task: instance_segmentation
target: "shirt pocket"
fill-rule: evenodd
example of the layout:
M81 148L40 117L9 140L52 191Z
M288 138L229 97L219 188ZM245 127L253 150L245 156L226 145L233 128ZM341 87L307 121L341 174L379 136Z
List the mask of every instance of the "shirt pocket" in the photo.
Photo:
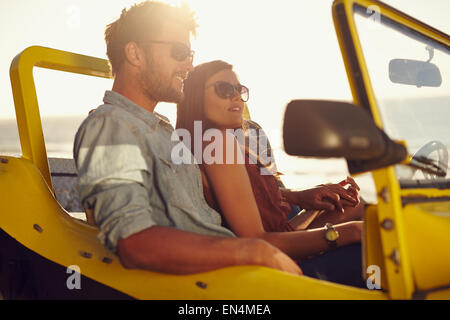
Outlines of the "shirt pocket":
M189 197L186 196L186 189L185 191L187 180L186 182L184 178L182 173L181 175L181 170L183 170L182 165L176 165L165 159L159 157L158 182L161 193L165 200L167 205L171 205L182 208L187 208L189 201Z

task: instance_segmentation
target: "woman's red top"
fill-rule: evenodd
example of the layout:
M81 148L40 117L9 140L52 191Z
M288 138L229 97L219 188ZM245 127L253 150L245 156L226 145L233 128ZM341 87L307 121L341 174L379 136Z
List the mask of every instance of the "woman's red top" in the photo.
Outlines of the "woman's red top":
M250 164L247 160L245 164L256 201L261 216L263 227L266 232L274 232L295 231L287 222L286 219L291 209L290 204L282 200L282 195L278 185L277 180L273 175L261 175L261 168L256 164ZM221 211L213 191L206 183L203 183L203 187L205 199L210 206L222 215L223 223L224 227L228 227L226 220Z

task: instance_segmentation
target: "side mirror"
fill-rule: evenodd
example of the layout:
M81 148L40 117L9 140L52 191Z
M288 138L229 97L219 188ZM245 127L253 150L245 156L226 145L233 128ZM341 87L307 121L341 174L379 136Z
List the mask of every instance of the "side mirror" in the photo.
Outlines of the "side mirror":
M418 87L438 87L442 84L442 79L440 71L436 65L429 62L413 60L403 59L394 59L389 62L389 77L391 82L396 83L410 85L414 85Z
M349 160L349 167L350 173L355 173L372 170L403 161L407 156L407 152L404 146L393 141L383 131L378 128L365 110L350 103L345 102L313 100L294 100L289 103L285 112L283 131L284 146L286 153L297 156L316 157L343 157Z

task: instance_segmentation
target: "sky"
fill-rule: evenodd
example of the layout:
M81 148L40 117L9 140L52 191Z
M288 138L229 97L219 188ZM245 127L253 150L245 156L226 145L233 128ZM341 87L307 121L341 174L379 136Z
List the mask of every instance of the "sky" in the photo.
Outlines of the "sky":
M272 134L279 136L284 108L290 100L300 98L352 100L331 16L331 0L280 0L276 1L254 0L186 0L197 14L199 26L197 38L192 40L192 47L196 52L194 64L219 59L233 64L241 82L250 88L249 105L251 116ZM2 43L0 53L0 119L15 117L9 75L9 67L13 57L30 45L39 45L99 57L105 59L104 26L116 19L124 7L128 7L136 1L114 0L104 1L94 0L0 0L0 39ZM111 87L111 80L98 79L35 68L34 72L41 117L83 115L100 104L104 91ZM390 0L385 2L445 32L450 34L450 0ZM161 104L156 110L174 120L175 105ZM172 4L178 1L164 1Z

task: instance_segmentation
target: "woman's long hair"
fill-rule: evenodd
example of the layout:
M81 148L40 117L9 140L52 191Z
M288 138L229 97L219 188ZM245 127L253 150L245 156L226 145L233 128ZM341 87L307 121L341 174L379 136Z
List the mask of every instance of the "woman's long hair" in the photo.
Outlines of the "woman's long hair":
M194 121L201 121L202 125L202 137L205 130L210 128L215 125L209 122L205 115L205 105L204 101L205 93L205 85L209 78L220 71L228 69L232 70L233 66L221 60L217 60L205 63L196 66L190 73L184 83L184 100L177 105L177 116L176 129L187 129L191 136L190 147L191 151L194 156ZM255 158L258 166L268 168L272 166L272 164L263 164L260 160L259 155L250 149L247 140L244 147L247 154ZM245 131L248 125L244 122L241 128ZM203 159L196 159L202 163L203 163ZM182 141L186 144L187 141ZM255 124L255 126L260 127Z
M209 128L210 124L205 115L204 109L205 85L209 78L220 71L227 69L232 69L232 65L220 60L216 60L210 62L204 63L197 66L190 72L187 78L184 82L184 100L177 105L177 116L176 129L184 128L189 131L191 138L191 142L190 144L192 153L194 154L193 150L194 144L194 121L201 121L203 130L202 135L205 130Z

